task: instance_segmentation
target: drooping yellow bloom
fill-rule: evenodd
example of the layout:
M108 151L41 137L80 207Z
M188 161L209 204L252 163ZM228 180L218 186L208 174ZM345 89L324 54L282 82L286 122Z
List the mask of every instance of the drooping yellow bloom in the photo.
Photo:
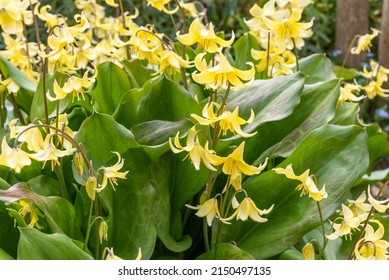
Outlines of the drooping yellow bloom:
M357 83L354 80L354 83L345 83L340 89L340 95L338 100L337 105L342 104L347 101L353 102L357 102L366 97L364 96L356 96L361 90L362 87Z
M99 227L99 236L100 244L102 244L103 240L108 241L108 226L107 224L104 220L100 222Z
M120 154L117 152L112 152L117 155L118 159L117 163L112 166L106 167L102 167L99 169L103 171L103 179L100 187L95 190L99 192L101 191L107 186L108 182L109 182L111 186L115 191L115 185L118 185L117 181L118 177L120 179L126 179L126 176L129 171L121 172L118 171L123 167L124 163L124 159L122 159Z
M16 94L20 90L20 86L16 83L15 82L10 76L9 78L4 80L0 80L0 84L4 86L4 88L6 88L9 94Z
M375 210L381 213L385 213L388 208L389 210L389 199L384 200L380 201L376 200L373 196L371 192L371 189L369 185L368 188L368 199L369 203L373 206Z
M39 229L41 227L38 223L39 218L38 215L37 210L33 202L25 199L23 199L18 201L18 203L23 207L19 210L19 214L23 216L23 219L29 212L30 214L30 223L27 225L30 227L35 227Z
M232 199L232 205L233 209L236 209L234 213L229 217L224 219L221 219L222 221L227 222L231 220L236 217L237 221L238 220L246 221L249 217L250 218L254 221L259 223L263 223L268 221L268 219L266 218L261 217L262 215L269 214L272 210L274 206L274 204L268 209L261 210L256 206L254 202L251 198L247 197L244 198L240 204L234 195Z
M372 46L372 42L371 42L380 32L379 30L372 28L373 33L371 34L366 34L358 38L357 46L352 48L351 51L352 54L359 54L364 51L370 51L370 47Z
M189 157L196 170L200 170L200 165L201 161L209 170L216 171L212 164L216 160L217 156L213 150L209 150L208 145L208 141L203 148L200 142L194 125L188 132L186 143L186 146L182 146L179 139L179 132L175 135L174 142L169 137L169 144L171 149L173 153L180 153L185 151L189 154L184 158L184 160Z
M245 83L241 81L251 82L254 78L255 72L254 65L250 62L246 63L252 67L248 70L240 70L234 67L233 68L224 55L220 51L219 56L219 64L209 68L204 58L206 54L204 53L197 55L195 59L195 65L199 72L195 71L192 75L194 81L200 84L205 84L206 86L215 90L220 89L227 89L230 85L234 87L241 87L245 85Z
M303 9L310 4L314 2L311 0L276 0L276 2L279 8L287 8L291 10L294 9Z
M366 193L364 190L361 195L355 200L348 200L348 208L355 214L353 215L357 217L360 219L360 223L361 222L365 221L368 215L368 212L371 210L372 206L371 204L367 203L365 203L367 196L366 198Z
M39 18L40 19L45 22L45 27L46 25L49 29L55 27L53 26L65 24L66 20L62 15L49 13L50 9L51 11L51 7L50 5L46 5L39 9L40 5L40 1L35 5L34 10L34 12Z
M267 27L269 32L274 35L274 40L276 47L280 48L284 46L291 51L295 47L300 50L304 45L304 38L308 38L312 36L312 32L311 28L313 24L313 20L306 23L300 22L301 16L302 11L298 9L293 9L291 13L276 13L271 19L264 17L263 20Z
M315 260L315 253L314 248L311 242L306 243L302 249L302 253L305 261L306 260Z
M82 78L74 76L70 76L62 88L61 88L55 79L53 86L53 91L55 95L53 98L48 92L46 95L49 100L52 101L60 100L66 98L70 94L72 94L72 101L73 103L76 96L78 100L85 99L84 94L85 90L83 89L88 89L92 87L95 81L95 77L97 76L97 72L95 69L95 74L91 77L88 76L89 71L85 72ZM81 99L80 97L81 94Z
M6 166L12 169L17 173L20 173L22 168L25 166L29 166L31 164L30 155L22 150L18 147L13 148L9 147L5 136L2 141L1 148L2 146L2 151L0 155L0 165Z
M332 226L334 230L333 234L327 235L326 234L327 239L332 240L334 240L340 237L345 236L351 235L351 230L357 229L363 220L358 216L356 216L352 210L348 207L342 204L342 210L340 214L342 218L342 222L340 224L336 223L333 223ZM364 214L363 217L367 217Z
M44 140L41 132L40 129L33 124L31 124L27 126L20 126L16 125L18 119L14 119L9 123L10 131L10 138L13 139L17 137L19 142L28 144L27 145L27 147L30 151L37 152L43 149L44 144Z
M177 12L179 8L178 5L175 9L171 10L169 10L165 7L170 3L171 0L147 0L147 5L150 6L151 6L158 10L168 14L173 14Z
M196 3L186 3L182 0L179 0L179 4L180 6L184 11L187 14L191 17L199 17L202 13L199 12L195 4Z
M181 35L177 32L177 39L183 44L189 46L193 45L197 43L199 48L203 49L209 53L215 53L219 51L219 46L224 48L229 46L234 42L235 37L233 32L231 39L227 41L222 39L215 34L214 27L212 23L210 23L206 26L203 25L200 18L195 18L191 24L189 28L189 33Z
M356 245L354 250L355 258L359 260L388 260L389 254L388 256L388 251L389 243L385 240L381 240L384 235L384 228L382 224L377 220L371 220L371 222L378 224L378 228L375 232L372 226L368 224L366 227L364 237L359 240Z
M114 252L113 248L107 248L107 246L104 250L103 254L104 256L106 251L107 252L107 256L105 260L123 260L123 259L115 255Z
M37 161L40 161L44 163L42 167L43 169L47 161L51 161L52 163L52 170L54 170L54 166L59 163L58 159L63 157L65 156L72 155L76 150L76 148L71 148L63 150L58 149L54 144L53 141L53 135L50 134L46 136L46 137L43 144L43 149L33 154L28 155L33 159Z
M258 174L266 167L267 163L267 158L264 163L258 166L258 167L250 165L245 162L243 158L243 154L245 145L245 141L243 141L233 152L226 157L220 157L214 158L213 165L219 165L223 164L222 169L223 173L230 176L230 183L237 191L241 189L242 173L248 176L252 176L253 175Z
M162 42L161 43L162 38L162 34L155 33L152 28L148 29L141 28L135 33L135 35L130 37L129 43L134 54L134 56L140 60L143 59L147 59L150 65L158 65L160 60L159 54L164 50Z
M254 119L254 113L251 109L251 116L247 121L239 117L239 107L236 107L233 112L228 111L224 111L219 113L220 107L218 103L214 102L210 102L205 105L202 111L203 118L193 113L191 116L202 125L210 126L215 127L216 123L219 123L219 129L220 127L219 136L222 132L225 136L229 130L230 131L235 134L235 133L243 137L250 137L256 134L256 132L250 134L245 132L241 129L241 125L253 123L252 122Z
M366 94L369 99L372 99L378 95L379 96L384 97L388 97L389 95L389 94L386 93L389 92L389 89L383 89L382 87L382 83L377 80L372 80L374 81L370 81L366 86L361 87L361 89L365 91Z
M220 214L218 204L218 202L216 198L211 198L206 201L202 204L195 207L190 205L186 204L186 208L187 207L194 210L198 210L195 215L199 217L206 217L208 226L211 226L213 221L215 217L220 218Z
M181 57L175 52L171 50L166 49L159 54L160 59L159 64L159 70L155 73L164 73L166 72L170 74L176 73L180 73L181 68L187 68L192 67L192 65L189 61L185 60Z
M319 191L314 181L310 175L309 174L309 169L304 172L303 174L299 175L295 175L294 170L293 172L292 164L289 164L285 169L283 168L275 168L274 171L278 174L282 174L286 176L288 178L293 180L297 180L301 182L296 188L296 190L300 191L301 189L301 194L300 196L308 194L309 198L310 197L316 201L320 201L325 198L327 197L327 192L325 190L325 185L323 185L323 188Z
M283 48L273 48L271 45L269 53L265 50L260 51L253 49L251 50L251 54L254 59L260 61L256 66L257 71L260 72L265 71L268 67L268 76L275 77L273 76L288 75L293 73L293 69L296 65L296 56L292 52L288 50L284 50Z
M29 2L25 0L21 1L9 0L0 0L0 26L5 33L10 34L18 34L23 32L23 15L29 5Z
M112 7L118 7L118 5L115 0L104 0L106 4L107 4Z
M92 201L94 201L96 196L96 192L98 188L98 182L96 177L94 176L89 176L86 182L86 186L85 184L87 194Z
M266 29L265 24L263 18L271 18L276 12L275 4L275 0L270 0L262 8L256 4L255 4L250 8L249 12L253 17L252 19L245 21L251 32L255 36L259 35L261 31L262 32L266 32Z

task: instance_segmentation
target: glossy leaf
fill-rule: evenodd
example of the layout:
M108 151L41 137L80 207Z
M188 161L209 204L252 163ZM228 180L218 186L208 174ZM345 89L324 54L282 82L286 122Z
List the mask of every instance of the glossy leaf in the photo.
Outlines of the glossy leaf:
M304 58L299 61L300 71L307 76L306 81L307 84L317 83L318 82L322 82L336 78L332 70L332 64L330 60L323 54L314 54L305 58Z
M65 235L56 233L54 234L45 234L34 228L26 227L24 228L19 228L20 234L20 238L18 248L18 260L92 260L93 258L74 243L73 240Z
M143 86L150 78L154 72L154 71L149 68L145 68L143 61L137 60L129 61L127 60L122 62L124 66L124 69L129 77L131 83L133 88L139 88Z
M0 57L0 68L4 74L3 70L5 70L9 77L11 77L15 82L17 84L22 88L30 92L35 92L36 88L36 84L28 78L16 67L6 59L1 56Z
M201 255L196 259L198 260L254 260L255 258L249 253L232 244L226 243L220 243L216 245L210 250L210 251Z
M251 53L251 49L260 50L259 46L258 41L254 36L249 33L247 33L243 35L233 44L233 47L235 55L235 59L236 67L239 69L246 69L250 66L247 66L247 62L251 62L256 65L256 61L252 58Z
M258 259L269 258L284 251L296 242L307 232L317 227L320 223L316 202L306 196L300 197L300 193L294 190L298 181L288 179L283 175L276 174L273 170L246 181L245 189L260 209L269 208L272 204L276 204L271 214L267 215L268 222L264 223L243 222L234 222L232 226L225 226L224 241L234 240L240 248L249 252ZM293 168L296 174L300 174L310 168L310 173L315 175L320 187L325 184L329 196L320 203L324 219L328 218L335 210L347 191L351 188L352 184L363 175L368 166L367 136L365 130L356 126L343 127L331 125L326 125L311 132L299 145L294 151L280 166L285 168L289 164L293 164Z
M106 62L101 64L97 67L98 73L96 80L97 85L90 93L95 102L95 109L101 113L112 114L120 103L122 96L133 88L127 74L125 71L115 64L111 62Z

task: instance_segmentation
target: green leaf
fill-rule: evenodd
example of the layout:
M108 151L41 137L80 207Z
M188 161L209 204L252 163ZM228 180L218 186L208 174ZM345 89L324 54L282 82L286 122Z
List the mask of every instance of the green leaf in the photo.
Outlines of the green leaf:
M133 89L123 95L119 105L113 115L116 121L124 126L129 129L133 126L136 121L138 105L141 99L148 90L148 86L146 84L143 88L137 89Z
M20 238L18 246L18 259L21 260L92 260L93 258L88 254L79 248L70 238L65 235L56 233L54 234L45 234L34 228L27 227L25 228L19 228L20 234Z
M244 188L260 209L268 209L272 204L276 205L273 210L267 217L269 222L259 224L250 221L246 222L235 222L230 226L224 226L224 241L234 240L240 248L250 253L257 259L265 259L280 253L291 247L295 243L307 232L317 227L320 223L316 202L307 196L300 197L300 192L295 190L298 181L288 179L283 175L277 174L273 171L269 171L245 182ZM288 159L282 162L279 166L284 168L289 164L293 164L293 168L296 174L302 174L305 170L310 169L310 174L314 174L318 181L319 188L325 184L328 197L319 203L325 220L333 213L339 203L355 181L361 177L369 165L366 132L363 128L356 126L343 127L331 125L327 125L314 130L301 142Z
M333 71L337 78L341 78L345 80L350 80L361 76L361 73L355 69L350 69L342 67L337 65L333 65L332 68Z
M61 196L61 194L58 181L49 176L45 175L40 175L40 176L32 178L27 182L30 186L33 192L43 196Z
M202 108L189 92L182 86L175 82L161 76L146 87L145 88L146 92L141 99L137 108L137 118L136 122L137 124L148 121L156 120L179 121L185 118L189 118L192 113L201 115Z
M172 159L170 155L166 155L153 163L152 165L150 174L151 178L151 183L156 192L156 199L153 206L154 215L153 216L158 236L166 247L173 252L181 252L188 249L192 244L190 236L182 236L182 233L172 233L183 238L180 240L176 241L171 234L171 218L172 214L171 209L171 200L176 199L170 195L171 183L174 174L174 170L170 168Z
M15 259L6 252L0 248L0 260L13 260Z
M235 92L231 92L227 101L228 107L232 109L239 106L239 114L242 118L247 119L250 117L251 108L254 110L255 116L253 123L246 125L244 130L247 132L252 132L260 125L266 122L280 120L290 115L294 109L300 102L300 95L304 85L304 77L300 72L293 75L278 77L268 80L257 80L250 86Z
M154 206L156 197L156 193L150 182L150 160L146 153L140 148L129 149L123 156L125 160L122 170L129 170L126 180L119 180L114 192L109 185L100 195L109 214L107 219L109 231L109 246L114 247L116 256L126 259L134 259L137 255L139 246L142 250L143 259L149 259L153 253L157 236L154 224L153 217L156 214Z
M368 172L369 174L377 161L385 156L389 156L389 148L388 135L384 132L383 132L378 124L372 124L368 126L367 125L366 129L368 136L368 143L370 162Z
M11 77L15 82L17 84L22 88L26 90L31 92L35 92L36 90L36 84L25 76L26 75L22 72L16 67L6 59L1 56L0 57L0 67L1 71L6 70L9 77ZM5 73L2 74L6 75Z
M262 155L253 163L258 164L267 157L287 157L309 132L329 122L334 117L335 113L336 104L339 94L339 80L331 80L310 85L306 85L303 91L300 104L296 107L292 114L286 118L279 121L269 122L258 128L257 135L247 140L246 150L249 151L250 156L246 159L254 160L254 156L260 154ZM272 137L263 137L265 134Z
M201 255L196 259L198 260L254 260L255 258L249 253L232 244L226 243L221 243L214 245L212 249L208 252Z
M85 147L90 158L95 166L98 168L105 165L109 160L117 156L111 152L114 151L120 153L124 152L130 148L139 147L130 131L123 126L117 123L113 118L114 117L104 114L100 114L95 112L92 116L88 117L82 124L79 130L75 136L76 141L81 142Z
M304 258L301 252L296 249L296 248L293 247L283 252L278 258L280 260L303 260Z
M0 190L0 200L6 203L11 203L17 201L21 199L30 199L45 215L44 217L48 224L51 231L58 233L64 233L72 237L74 236L75 232L74 220L75 218L75 212L73 206L66 200L60 197L50 196L52 197L47 197L39 195L33 192L27 183L18 183L13 186L7 190L4 191Z
M57 72L54 74L47 74L45 78L46 88L46 93L43 92L43 78L40 79L36 92L33 97L31 108L30 116L32 120L37 118L44 119L45 117L44 96L48 91L51 96L54 96L53 91L53 84L55 79L61 87L63 86L66 80L67 76L62 73ZM57 105L57 101L52 102L52 101L47 100L47 106L49 116L52 117L56 115ZM71 98L70 95L65 98L59 101L60 110L59 111L60 113L64 111Z
M346 125L360 124L359 118L358 114L360 110L359 105L358 103L352 103L346 102L337 106L335 115L333 119L332 119L330 123L339 125L348 126Z
M149 68L146 68L142 62L142 61L138 60L130 61L126 60L121 63L124 65L124 69L128 75L133 88L138 88L143 87L143 86L150 78L155 71Z
M307 76L306 83L309 84L330 80L336 78L336 77L332 71L332 64L330 60L323 54L314 54L305 58L304 58L299 61L300 71Z
M254 36L249 33L246 33L237 40L233 45L233 47L235 55L235 59L236 67L239 69L248 69L247 62L251 62L256 65L256 62L251 55L251 51L252 49L259 50L259 46L258 41Z
M122 96L133 88L126 72L118 66L112 62L106 62L101 64L97 67L98 73L97 78L96 76L97 86L89 93L95 101L95 108L99 113L113 114L120 103Z

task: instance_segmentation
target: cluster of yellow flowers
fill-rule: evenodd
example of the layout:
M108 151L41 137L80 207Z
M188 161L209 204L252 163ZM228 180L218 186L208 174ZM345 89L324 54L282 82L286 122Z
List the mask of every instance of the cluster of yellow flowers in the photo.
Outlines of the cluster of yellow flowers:
M365 191L355 200L349 200L347 205L342 204L342 209L333 223L332 222L333 233L326 236L329 240L334 240L340 237L351 237L352 231L355 230L361 230L363 227L363 237L358 240L354 247L353 256L357 259L366 260L370 259L387 260L389 256L388 250L389 246L389 242L382 240L384 233L384 228L380 221L373 219L368 220L375 209L377 212L384 213L389 207L389 200L379 201L374 198L369 187L368 190L368 196ZM378 229L375 231L371 224L366 224L367 221L377 225ZM368 203L365 202L367 198Z
M250 29L250 33L256 37L260 45L263 50L252 50L251 54L254 59L259 61L257 68L258 72L266 71L268 76L288 75L292 73L292 69L298 64L296 56L292 52L293 49L301 49L304 45L304 39L308 38L312 36L311 28L313 24L313 19L309 22L300 22L304 8L313 2L309 0L270 0L262 8L255 4L249 11L253 18L249 20L245 21Z
M382 88L383 84L388 80L389 69L386 68L380 65L374 60L370 60L370 72L365 66L359 74L367 80L366 84L363 86L361 85L355 80L351 83L344 82L340 90L340 96L337 104L341 104L346 101L357 102L365 98L366 95L356 96L362 92L364 92L369 99L373 99L377 96L385 97L389 96L386 92L389 92L389 90ZM351 54L359 54L365 51L370 51L370 47L372 46L372 40L377 37L380 32L372 27L373 34L367 34L358 37L357 46L350 49Z

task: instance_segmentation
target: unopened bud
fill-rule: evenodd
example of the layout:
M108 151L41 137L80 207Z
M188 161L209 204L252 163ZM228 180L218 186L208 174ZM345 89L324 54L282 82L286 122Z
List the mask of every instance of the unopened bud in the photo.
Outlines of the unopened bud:
M99 228L99 234L100 244L102 244L103 240L103 239L107 241L108 241L108 227L107 223L104 220L100 223Z
M97 178L94 176L90 176L87 181L86 184L86 191L91 200L95 200L96 193L96 189L98 186Z
M313 245L309 242L303 247L302 252L305 261L306 260L315 260L315 253Z
M78 172L78 175L81 176L83 175L84 161L82 156L80 152L76 152L74 156L74 163L76 168Z

